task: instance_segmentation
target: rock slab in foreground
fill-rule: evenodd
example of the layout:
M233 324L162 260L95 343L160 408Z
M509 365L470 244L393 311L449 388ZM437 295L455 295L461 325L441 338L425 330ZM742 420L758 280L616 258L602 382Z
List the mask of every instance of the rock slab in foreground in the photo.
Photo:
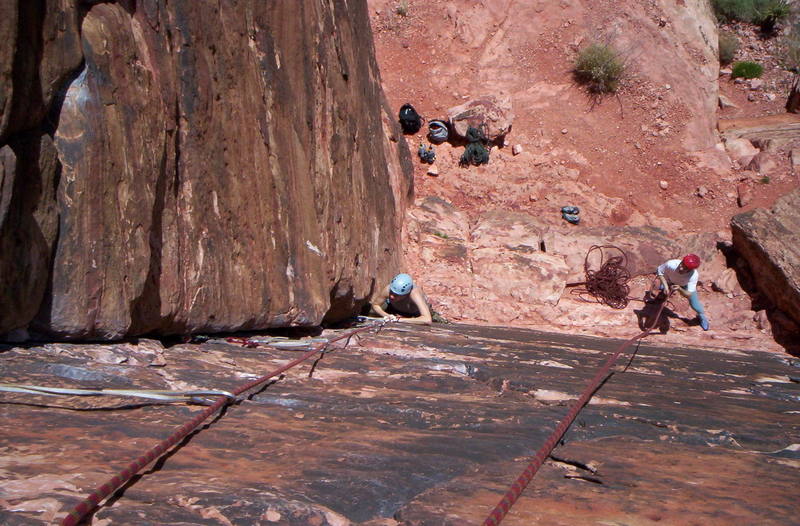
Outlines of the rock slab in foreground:
M509 329L452 325L421 328L397 325L325 355L309 380L307 363L226 412L155 466L94 517L94 524L135 524L428 525L479 524L530 460L618 342ZM798 400L800 385L789 380L800 373L797 360L765 352L665 348L642 344L630 362L626 356L575 423L504 521L508 526L596 524L741 524L784 525L796 522L796 489L800 483ZM12 525L52 524L94 488L203 409L193 406L142 405L130 399L58 399L1 393L0 523ZM297 351L249 349L219 341L161 349L155 342L94 346L48 345L26 348L4 348L0 358L0 380L75 386L161 388L211 387L230 390L298 356Z

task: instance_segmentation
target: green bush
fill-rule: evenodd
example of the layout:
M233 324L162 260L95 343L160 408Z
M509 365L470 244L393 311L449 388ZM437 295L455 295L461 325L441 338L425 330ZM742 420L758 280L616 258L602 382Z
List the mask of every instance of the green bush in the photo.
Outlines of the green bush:
M745 61L735 63L732 69L732 78L741 77L747 79L757 78L761 76L763 72L763 68L759 63Z
M719 22L729 22L738 21L752 23L759 25L764 33L773 33L777 24L787 19L791 12L791 8L788 0L712 0L712 7Z
M625 70L624 62L618 53L608 45L593 43L581 50L576 59L574 71L575 76L578 81L588 86L589 90L594 93L611 93L616 91Z
M741 21L748 22L752 21L756 11L754 5L756 0L712 0L712 7L718 19L722 22Z
M732 33L722 31L719 35L719 63L726 66L732 62L740 45L739 39Z
M766 34L771 34L775 32L777 24L783 21L789 17L791 10L787 0L762 0L756 3L755 10L755 15L752 21L760 26L762 32Z

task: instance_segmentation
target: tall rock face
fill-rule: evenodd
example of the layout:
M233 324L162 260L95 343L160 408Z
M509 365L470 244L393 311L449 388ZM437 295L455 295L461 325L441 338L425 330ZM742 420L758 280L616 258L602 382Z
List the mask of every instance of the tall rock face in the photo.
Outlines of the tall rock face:
M733 245L737 252L747 261L757 288L776 307L791 318L794 324L800 327L800 211L800 188L780 198L771 209L759 209L734 216L731 222Z
M212 332L310 325L352 313L399 264L399 220L411 190L410 162L386 136L400 136L381 90L365 1L314 3L134 0L97 4L64 0L32 3L20 1L18 7L6 1L4 23L15 38L0 51L0 56L14 56L9 73L7 61L0 68L0 166L0 242L5 250L0 255L0 333L27 326L55 337L112 339L146 333ZM31 32L31 19L42 26Z

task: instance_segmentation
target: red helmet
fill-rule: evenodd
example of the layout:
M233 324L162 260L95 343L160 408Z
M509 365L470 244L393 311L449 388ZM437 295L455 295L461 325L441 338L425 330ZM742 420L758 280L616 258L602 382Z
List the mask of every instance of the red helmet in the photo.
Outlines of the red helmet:
M683 265L688 269L692 270L698 268L701 262L699 257L695 254L687 254L682 260Z

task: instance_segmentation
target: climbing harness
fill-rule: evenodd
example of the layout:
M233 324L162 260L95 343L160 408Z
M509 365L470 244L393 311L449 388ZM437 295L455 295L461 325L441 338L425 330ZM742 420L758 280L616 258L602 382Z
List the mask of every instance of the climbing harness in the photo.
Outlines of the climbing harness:
M630 288L628 282L631 276L627 266L627 256L623 250L613 245L593 245L587 253L584 264L584 269L586 278L585 282L571 283L567 284L568 287L583 287L574 289L571 293L580 295L587 294L592 297L598 302L616 309L623 309L628 305ZM590 260L593 252L599 252L599 268L595 270L591 268ZM604 251L616 251L620 254L608 257Z
M391 321L387 320L380 320L344 333L317 345L298 358L264 376L256 379L241 386L232 392L221 396L215 403L176 430L172 435L155 446L132 462L120 472L98 487L84 500L72 508L60 524L64 526L75 526L107 497L124 484L138 472L153 461L160 457L178 443L204 421L243 393L264 383L268 380L305 361L317 353L323 354L330 344L346 339L345 347L350 339L359 333L371 330L378 330Z
M498 526L556 445L561 439L579 412L605 380L610 369L625 350L636 341L641 339L650 334L658 322L666 302L662 302L654 319L652 326L646 328L642 332L623 343L606 361L584 390L581 395L542 446L520 475L508 490L500 501L485 520L482 526Z

